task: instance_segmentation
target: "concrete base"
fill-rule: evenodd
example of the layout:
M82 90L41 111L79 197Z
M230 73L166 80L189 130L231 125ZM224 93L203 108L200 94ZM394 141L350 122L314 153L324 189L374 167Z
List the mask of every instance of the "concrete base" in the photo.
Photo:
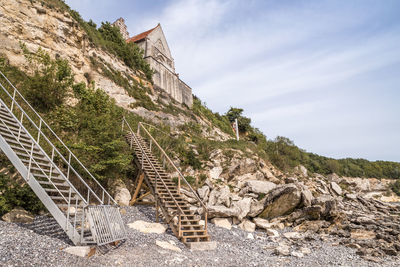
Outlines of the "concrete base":
M215 250L217 246L217 242L213 241L209 241L205 242L188 242L184 244L190 249L194 251L194 250L198 250L202 251L207 250Z

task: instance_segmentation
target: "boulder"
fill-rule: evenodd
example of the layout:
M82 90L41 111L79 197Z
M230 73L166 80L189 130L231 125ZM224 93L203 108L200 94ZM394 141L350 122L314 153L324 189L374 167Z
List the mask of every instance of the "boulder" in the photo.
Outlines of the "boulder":
M212 179L218 179L222 172L223 172L223 168L221 167L216 167L212 168L209 172L209 177Z
M216 226L230 230L231 230L232 226L228 219L224 218L215 218L211 220L211 223L215 224Z
M290 250L289 246L288 246L285 244L281 244L277 247L276 247L274 251L276 255L281 256L289 256L290 254Z
M272 183L273 182L254 180L248 180L250 181L246 181L245 185L248 189L248 192L252 192L258 194L266 194L272 190L272 189L276 188L276 184Z
M264 209L264 202L263 200L259 200L259 201L253 199L251 202L250 208L250 212L246 215L250 217L255 217L259 215Z
M68 247L63 250L64 251L67 253L77 256L81 257L85 257L88 256L88 255L91 250L92 249L88 246L70 246L72 247Z
M337 215L337 203L335 199L332 196L328 195L323 195L313 199L312 204L314 206L320 206L321 208L320 216L324 219L329 220Z
M284 185L276 188L271 191L268 195L266 199L266 205L264 211L260 215L261 218L267 218L265 219L273 218L291 213L296 207L298 207L301 201L301 193L298 188L294 185Z
M330 185L333 192L337 194L338 195L342 195L342 190L340 186L335 182L331 182L331 185Z
M31 223L34 221L34 217L32 214L25 210L21 208L16 208L14 209L2 216L2 220L6 222L15 223Z
M213 206L208 206L208 210L209 218L221 217L225 218L230 217L238 217L240 212L240 211L238 207L227 208L226 206L220 205L217 205Z
M239 228L240 228L245 231L250 232L254 232L256 227L256 225L250 221L246 219L242 221L243 222L239 224Z
M253 221L256 225L259 228L267 230L268 229L272 227L272 224L267 221L267 220L260 218L254 218Z
M171 250L177 252L181 252L182 250L173 244L169 242L165 241L156 240L156 245L164 249Z
M307 169L302 165L300 165L294 168L294 169L296 173L304 177L307 177L308 173Z
M211 206L217 205L216 204L218 197L219 193L217 189L215 189L211 191L209 195L208 201L208 205Z
M313 198L313 196L310 190L305 186L303 186L301 191L302 205L306 207L310 206L312 202Z
M302 252L294 251L290 253L292 254L291 255L295 257L301 258L305 256L304 255Z
M231 194L230 190L228 186L224 186L219 192L217 195L217 198L216 205L225 205L226 207L230 207L231 205L231 197L230 199Z
M246 197L242 199L233 203L232 206L238 210L239 211L237 217L240 221L241 220L247 216L247 215L250 211L252 199L250 198L246 198Z
M124 187L118 187L116 190L115 198L114 198L118 205L123 206L129 206L129 203L131 199L131 195L128 189Z
M159 223L153 223L147 222L140 220L127 224L128 227L139 231L143 233L152 233L161 234L165 232L166 231L166 227Z
M206 185L204 185L204 186L198 189L197 192L199 195L200 199L204 202L206 202L208 200L208 196L210 192L210 188Z
M267 229L266 232L269 237L271 237L275 238L279 237L279 232L277 230L271 229Z
M300 233L296 232L285 232L287 233L283 233L283 236L288 239L293 240L298 240L302 238L302 235Z
M376 235L374 231L365 230L361 229L355 229L357 230L352 230L350 234L352 239L365 240L375 239Z

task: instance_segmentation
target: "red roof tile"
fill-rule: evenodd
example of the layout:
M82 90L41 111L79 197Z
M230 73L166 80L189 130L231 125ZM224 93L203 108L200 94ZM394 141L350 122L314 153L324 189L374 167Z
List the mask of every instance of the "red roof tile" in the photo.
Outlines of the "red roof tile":
M140 41L144 39L155 29L160 25L158 24L157 26L147 31L141 33L126 40L126 42L136 42Z

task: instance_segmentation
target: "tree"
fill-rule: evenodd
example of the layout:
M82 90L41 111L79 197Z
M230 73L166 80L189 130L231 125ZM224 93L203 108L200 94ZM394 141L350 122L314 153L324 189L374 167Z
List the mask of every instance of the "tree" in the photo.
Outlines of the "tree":
M243 110L244 109L239 108L235 108L231 107L229 111L225 114L228 118L231 123L233 123L237 118L238 122L238 126L239 132L245 133L251 130L251 125L250 127L251 122L251 119L247 117L242 116Z

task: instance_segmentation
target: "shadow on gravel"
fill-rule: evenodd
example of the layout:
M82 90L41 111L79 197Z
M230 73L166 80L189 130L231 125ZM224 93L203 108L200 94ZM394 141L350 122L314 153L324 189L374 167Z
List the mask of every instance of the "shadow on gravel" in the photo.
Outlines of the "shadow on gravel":
M54 238L58 239L70 245L74 245L60 226L54 218L50 216L46 215L41 215L43 216L37 216L33 222L34 223L26 224L19 224L19 226L29 229L40 235L48 236Z

